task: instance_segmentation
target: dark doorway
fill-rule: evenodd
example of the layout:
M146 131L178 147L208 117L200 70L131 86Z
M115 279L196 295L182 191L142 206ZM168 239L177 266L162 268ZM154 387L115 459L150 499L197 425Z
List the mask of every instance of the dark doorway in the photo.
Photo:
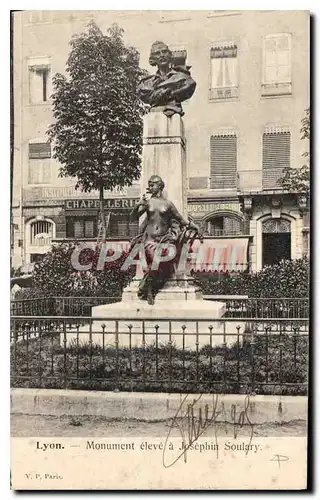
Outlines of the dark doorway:
M285 233L262 233L262 245L263 249L262 254L262 262L263 266L276 264L280 261L284 259L289 260L291 259L291 235L290 231Z

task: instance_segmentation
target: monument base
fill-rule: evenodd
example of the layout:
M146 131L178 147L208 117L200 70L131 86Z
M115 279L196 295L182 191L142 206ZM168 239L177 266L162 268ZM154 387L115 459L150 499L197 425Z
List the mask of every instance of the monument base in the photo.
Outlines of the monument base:
M111 304L93 307L92 316L97 319L93 321L92 332L101 331L103 323L108 334L102 335L98 333L92 333L93 342L102 345L103 341L109 344L115 341L115 335L117 331L119 346L133 346L138 347L155 345L157 341L163 345L171 341L175 347L180 348L196 349L196 342L199 348L210 344L210 332L219 336L212 335L212 345L220 345L223 341L223 323L219 321L225 311L225 303L201 300L181 299L163 300L160 293L156 298L154 305L150 305L145 301L139 299ZM167 296L165 297L179 295L178 291L170 290L162 293Z
M190 277L186 277L182 279L177 279L173 278L168 280L157 294L155 298L155 302L164 301L202 300L202 292L193 284L194 280ZM138 300L137 296L140 279L135 277L130 284L124 289L122 297L122 302L126 303L128 302L132 303ZM140 301L143 303L146 301Z
M91 342L99 346L142 347L168 344L169 341L177 348L185 348L189 350L195 350L206 345L216 346L224 343L231 344L237 340L236 336L225 336L227 323L220 321L225 312L225 304L218 301L214 302L195 298L197 291L189 289L184 290L180 287L168 287L157 294L154 305L149 305L146 301L138 299L136 294L131 293L127 290L126 299L116 303L92 307L92 315L93 319L91 331L89 325L82 326L76 331L67 332L67 346L76 343L81 344Z

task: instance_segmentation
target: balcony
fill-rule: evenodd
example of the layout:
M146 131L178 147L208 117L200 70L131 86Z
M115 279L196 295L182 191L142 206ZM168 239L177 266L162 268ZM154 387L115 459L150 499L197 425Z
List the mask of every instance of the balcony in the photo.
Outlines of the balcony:
M284 170L280 167L276 167L274 168L266 169L262 170L242 171L238 172L238 191L245 193L268 190L277 190L281 191L282 189L281 185L278 183L278 179L282 176Z
M214 88L209 90L209 100L212 101L219 101L223 100L234 99L238 97L238 87L236 86L232 86L234 87Z
M284 82L285 83L274 83L262 84L261 87L261 96L264 97L282 96L287 95L291 95L292 93L292 85L293 84Z
M262 187L262 170L238 171L238 191L244 192L248 192L261 191Z

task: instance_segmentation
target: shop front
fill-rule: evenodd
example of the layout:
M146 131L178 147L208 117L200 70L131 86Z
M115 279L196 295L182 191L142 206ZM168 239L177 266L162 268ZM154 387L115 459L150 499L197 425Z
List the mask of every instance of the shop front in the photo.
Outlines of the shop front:
M64 207L65 211L66 229L66 238L77 239L96 239L98 232L98 225L100 205L99 200L90 199L71 199L65 201ZM138 199L134 198L104 199L104 211L107 229L107 238L118 239L131 238L138 234L138 222L131 221L130 215Z

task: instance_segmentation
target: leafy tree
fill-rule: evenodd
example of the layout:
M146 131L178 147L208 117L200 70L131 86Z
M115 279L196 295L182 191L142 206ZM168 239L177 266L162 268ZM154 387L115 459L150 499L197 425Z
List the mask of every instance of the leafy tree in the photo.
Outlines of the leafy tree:
M54 156L61 164L59 175L77 178L76 187L87 193L93 190L100 190L100 219L103 229L103 240L106 236L105 218L103 214L103 195L104 189L110 190L130 185L139 178L142 146L142 118L145 107L137 95L137 84L144 72L139 67L139 54L135 48L125 46L123 39L123 30L116 25L112 25L105 36L93 21L84 33L74 35L70 41L71 49L66 65L67 76L57 73L53 79L54 91L52 97L55 123L50 126L48 132L49 138L53 145Z
M289 167L284 169L284 173L283 177L279 179L279 182L286 191L293 192L304 193L309 195L310 187L310 154L309 150L304 152L302 156L306 159L306 163L302 167L298 169ZM301 135L301 140L307 139L309 142L310 138L310 108L305 110L305 115L302 120Z

